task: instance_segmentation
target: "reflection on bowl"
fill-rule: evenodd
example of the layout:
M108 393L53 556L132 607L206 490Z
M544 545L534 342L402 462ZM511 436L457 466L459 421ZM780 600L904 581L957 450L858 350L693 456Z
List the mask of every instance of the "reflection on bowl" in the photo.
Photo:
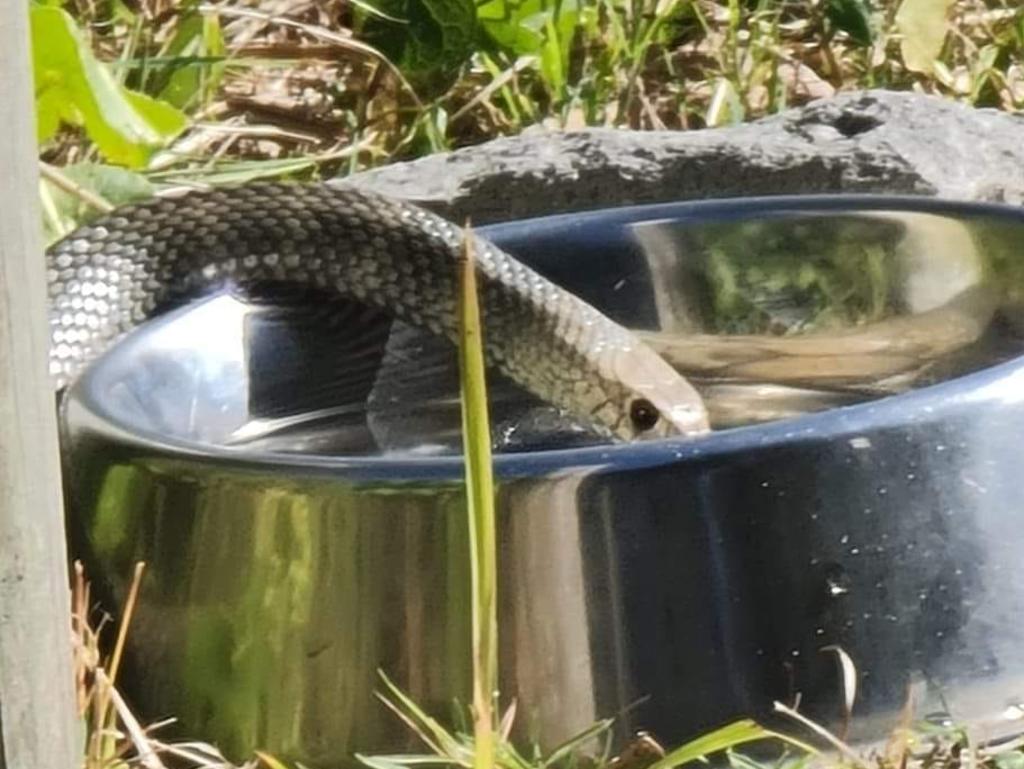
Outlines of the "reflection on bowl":
M669 744L739 715L765 716L774 700L800 698L804 712L828 722L841 714L840 679L829 646L839 645L854 659L860 677L855 732L863 740L883 733L912 689L922 714L941 709L1004 733L1017 727L1006 715L1024 699L1024 659L1017 626L1024 604L1019 567L1024 368L1020 358L1024 294L1024 215L1009 208L905 199L846 197L723 201L630 208L499 225L481 232L643 336L699 385L721 430L701 439L604 446L568 419L496 376L492 384L499 489L503 695L518 700L521 726L550 746L604 716L617 716L620 736L645 728ZM372 698L379 667L425 705L445 714L452 698L468 696L468 592L454 353L444 344L356 305L258 306L223 295L153 322L123 341L74 386L64 413L71 524L79 550L112 597L121 597L135 559L151 565L133 632L131 694L148 716L177 715L188 733L218 742L238 757L257 747L324 767L344 762L352 751L399 751L408 747L402 726Z

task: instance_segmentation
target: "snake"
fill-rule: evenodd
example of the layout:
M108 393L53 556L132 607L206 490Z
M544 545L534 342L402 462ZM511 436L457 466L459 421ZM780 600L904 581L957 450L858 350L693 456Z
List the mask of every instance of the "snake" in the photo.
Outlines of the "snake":
M46 250L50 309L49 371L56 387L62 391L116 341L157 314L218 291L257 292L269 285L282 285L359 301L455 343L459 340L457 266L471 237L480 300L485 357L490 365L533 394L613 440L628 441L702 434L709 429L707 412L697 390L637 335L478 235L412 203L357 188L319 183L254 182L237 186L196 189L174 196L157 197L120 207L81 226Z

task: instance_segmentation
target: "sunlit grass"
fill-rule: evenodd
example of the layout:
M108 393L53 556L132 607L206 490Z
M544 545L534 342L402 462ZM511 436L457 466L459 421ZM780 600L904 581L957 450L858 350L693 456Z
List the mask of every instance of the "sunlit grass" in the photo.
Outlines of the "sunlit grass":
M593 126L657 129L701 128L753 119L845 89L888 88L938 94L970 104L1016 111L1024 106L1024 7L1002 0L959 0L915 6L933 8L931 21L904 12L898 1L826 0L798 3L775 0L490 0L475 4L475 18L457 3L436 6L454 14L424 29L406 19L421 0L327 0L291 13L265 13L236 2L209 5L157 2L132 10L124 4L69 4L97 56L123 85L185 112L189 128L133 172L154 186L103 183L96 173L82 185L87 193L103 191L111 204L192 185L236 183L256 178L324 178L519 132L532 125L571 129ZM81 130L63 130L45 143L41 155L53 167L106 161ZM65 233L67 200L49 205L56 235ZM88 205L71 219L96 215Z

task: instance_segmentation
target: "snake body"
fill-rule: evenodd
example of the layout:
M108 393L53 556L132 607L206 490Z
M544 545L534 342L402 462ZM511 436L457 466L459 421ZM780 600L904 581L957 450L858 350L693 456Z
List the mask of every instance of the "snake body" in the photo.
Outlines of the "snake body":
M177 197L159 198L120 208L74 231L47 251L51 315L50 370L58 386L65 385L118 338L166 307L224 288L242 289L276 283L339 294L388 311L398 318L454 341L457 337L455 268L464 248L463 230L416 206L357 189L320 185L260 183L190 192ZM490 363L539 397L592 424L599 433L626 440L706 431L708 420L699 396L686 380L628 330L486 241L473 236L485 336L485 353Z

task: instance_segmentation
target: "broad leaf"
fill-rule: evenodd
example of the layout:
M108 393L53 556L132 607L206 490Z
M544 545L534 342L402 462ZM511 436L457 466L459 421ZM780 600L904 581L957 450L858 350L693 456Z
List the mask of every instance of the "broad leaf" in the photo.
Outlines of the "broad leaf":
M947 16L953 0L903 0L894 19L902 36L901 45L901 52L904 64L909 70L931 75L936 59L940 56L949 26Z
M131 167L142 167L155 150L165 145L185 128L187 121L184 115L171 106L126 89L119 85L106 66L97 61L70 16L60 8L36 5L31 8L31 26L38 121L37 136L42 141L52 137L62 123L82 126L104 157L112 162Z

